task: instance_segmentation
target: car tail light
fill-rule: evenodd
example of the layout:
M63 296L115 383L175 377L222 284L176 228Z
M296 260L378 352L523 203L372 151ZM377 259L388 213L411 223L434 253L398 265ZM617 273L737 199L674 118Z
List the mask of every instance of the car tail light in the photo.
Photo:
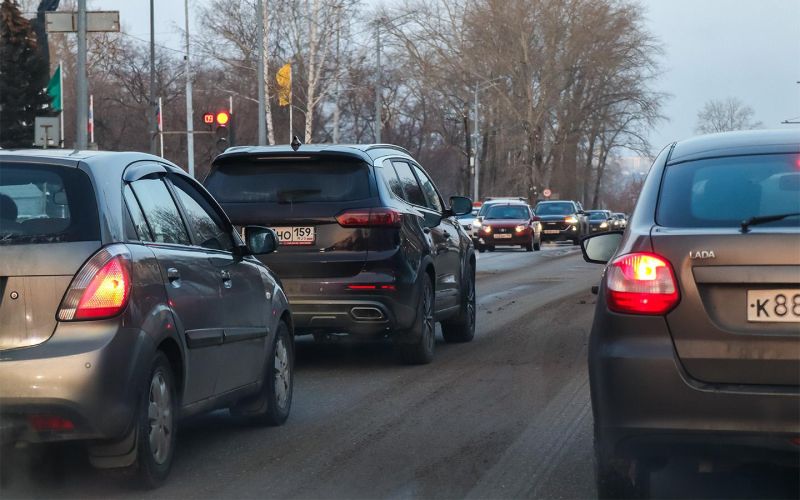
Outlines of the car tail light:
M103 319L115 316L124 310L129 300L131 287L130 254L127 248L123 245L112 245L97 252L81 269L73 280L62 301L58 314L58 319L62 321Z
M610 263L606 272L607 294L607 303L610 310L622 313L650 315L662 315L670 311L679 301L679 295L676 280L670 263L663 258L654 254L642 253L634 253L621 256Z
M369 208L367 209L357 209L347 210L336 216L337 222L344 227L400 227L402 220L402 214L398 211L388 208Z
M49 431L71 431L75 429L74 423L71 420L56 416L48 415L32 415L27 418L32 428L38 432Z
M379 290L392 291L396 291L396 286L392 284L351 284L346 286L348 290L361 291L374 291Z

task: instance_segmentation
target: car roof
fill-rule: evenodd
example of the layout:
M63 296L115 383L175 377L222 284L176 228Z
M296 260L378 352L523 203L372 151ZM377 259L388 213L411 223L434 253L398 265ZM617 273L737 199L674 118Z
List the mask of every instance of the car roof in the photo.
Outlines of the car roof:
M296 151L289 145L259 146L239 146L228 148L214 160L214 163L233 158L257 155L272 156L302 156L306 154L344 154L360 158L366 161L374 160L380 157L393 155L412 159L410 153L404 148L389 144L301 144Z
M671 164L706 158L755 154L784 153L800 153L800 129L789 129L759 130L741 131L702 135L675 143L668 159L668 164Z
M185 173L182 169L161 157L139 152L124 152L81 150L51 149L20 149L18 150L0 150L0 161L9 161L48 164L53 164L70 167L76 167L80 164L84 164L95 174L107 175L114 171L114 175L122 175L122 171L132 163L139 161L155 161L162 165L169 167L176 173Z

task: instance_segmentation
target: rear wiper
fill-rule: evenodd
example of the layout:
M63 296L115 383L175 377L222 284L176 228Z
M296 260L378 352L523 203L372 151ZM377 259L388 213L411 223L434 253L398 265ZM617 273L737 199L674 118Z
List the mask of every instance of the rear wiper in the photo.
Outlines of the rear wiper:
M764 216L758 216L752 217L741 222L741 232L746 234L749 230L749 227L755 225L778 221L790 217L796 216L800 216L800 212L792 212L790 213L780 214L776 215Z

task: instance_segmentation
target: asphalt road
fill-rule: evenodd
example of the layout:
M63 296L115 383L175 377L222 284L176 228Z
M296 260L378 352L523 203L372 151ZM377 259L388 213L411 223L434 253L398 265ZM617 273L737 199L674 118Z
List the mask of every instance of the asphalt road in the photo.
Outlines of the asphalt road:
M0 491L0 497L161 498L465 498L595 498L592 450L592 417L586 368L587 343L595 300L589 288L599 280L600 268L583 262L574 247L546 245L542 252L510 251L480 254L478 265L478 329L473 343L448 346L439 338L435 360L431 365L410 367L397 364L389 344L339 341L319 345L307 339L298 340L295 397L289 422L279 429L245 426L222 411L190 420L180 429L174 467L167 485L151 493L129 488L118 475L94 472L79 449L67 446L40 463L35 450L10 457L17 465L9 481ZM653 476L656 497L766 498L798 498L796 472L767 468L700 474L677 463Z

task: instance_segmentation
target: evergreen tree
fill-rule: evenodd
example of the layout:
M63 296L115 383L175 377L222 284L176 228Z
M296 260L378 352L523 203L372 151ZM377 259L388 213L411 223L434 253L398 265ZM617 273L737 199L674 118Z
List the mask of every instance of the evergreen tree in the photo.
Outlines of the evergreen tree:
M48 114L50 104L46 89L50 69L37 47L36 37L29 21L23 17L16 0L4 0L0 6L0 147L7 148L30 147L34 139L34 116Z

